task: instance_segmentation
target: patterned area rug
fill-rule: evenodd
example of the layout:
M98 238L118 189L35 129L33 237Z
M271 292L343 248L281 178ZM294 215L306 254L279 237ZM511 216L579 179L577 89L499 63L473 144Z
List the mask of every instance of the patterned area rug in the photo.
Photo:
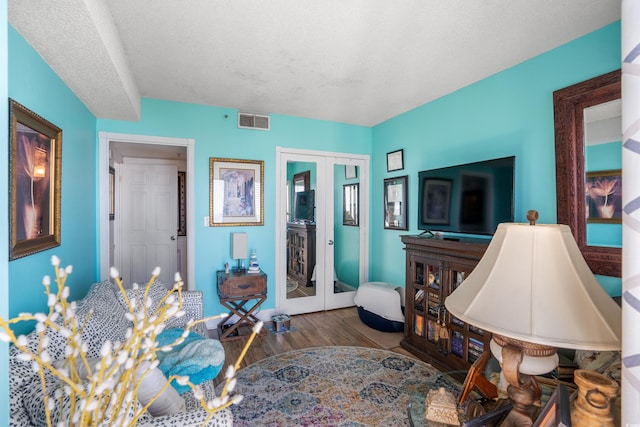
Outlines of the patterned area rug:
M412 394L421 393L426 396L428 390L440 387L457 392L460 386L448 377L440 374L435 368L418 360L385 350L357 347L321 347L294 351L264 359L239 371L237 391L244 395L244 400L238 405L232 407L234 426L408 426L407 405Z

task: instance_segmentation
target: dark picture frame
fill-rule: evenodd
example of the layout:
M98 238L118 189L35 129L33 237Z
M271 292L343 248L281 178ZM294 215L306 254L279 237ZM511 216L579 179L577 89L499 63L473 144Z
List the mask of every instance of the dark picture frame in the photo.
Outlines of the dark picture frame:
M446 225L450 224L450 213L451 191L452 181L447 179L427 179L424 183L422 198L422 222L426 224L442 225Z
M178 190L178 224L177 231L179 236L187 236L187 202L186 179L186 172L182 171L179 171L177 176Z
M10 127L9 168L10 174L9 197L10 214L9 235L9 260L13 260L61 245L61 177L62 155L62 130L39 115L10 98L9 102Z
M384 228L395 230L408 230L407 207L407 186L408 176L404 176L384 179Z
M114 221L115 217L115 168L109 166L109 197L110 195L109 204L109 219Z
M403 148L395 151L387 153L387 158L386 156L387 164L387 172L391 172L400 170L404 169Z
M347 184L343 185L343 225L352 226L359 226L359 183Z
M210 158L210 226L264 226L264 199L263 195L264 183L264 161L254 160Z
M554 427L571 426L571 401L568 388L562 384L558 384L547 402L534 422L532 427Z
M618 169L616 170L595 171L586 173L585 190L585 195L587 214L587 223L605 223L620 224L622 221L622 171Z
M508 415L512 408L512 404L509 403L470 420L463 422L462 427L479 427L498 426Z

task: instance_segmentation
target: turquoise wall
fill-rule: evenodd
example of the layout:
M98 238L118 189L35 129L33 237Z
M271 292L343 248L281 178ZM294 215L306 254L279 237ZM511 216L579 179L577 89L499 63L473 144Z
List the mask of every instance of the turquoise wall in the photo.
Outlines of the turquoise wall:
M216 271L224 268L224 263L230 261L230 232L247 232L249 249L256 249L259 263L268 276L268 298L262 307L266 309L275 308L276 303L275 282L275 186L276 146L291 148L344 152L367 155L371 149L371 128L279 115L271 115L270 132L237 128L237 110L151 99L142 99L141 121L135 122L97 119L97 131L195 139L195 223L193 233L195 237L195 287L204 293L205 315L217 314L223 311L213 285ZM235 227L204 227L202 218L209 215L209 157L213 157L264 160L264 222L265 226Z
M42 277L53 274L50 258L56 254L64 265L73 265L73 273L67 282L71 290L70 297L74 299L84 296L88 288L97 279L96 226L96 143L95 118L73 93L40 57L13 28L9 26L8 33L9 61L8 65L9 97L35 112L62 129L61 246L9 262L9 278L12 285L9 290L9 315L13 317L21 312L43 311L46 307L46 299L43 293ZM29 330L29 325L20 325L15 328L18 333Z
M8 118L8 103L3 101L8 98L8 50L7 31L8 27L7 18L7 0L0 0L0 101L0 117ZM9 415L8 358L8 344L0 341L0 425L9 425ZM8 318L9 297L8 276L8 247L5 243L0 248L0 317ZM8 194L8 139L3 137L0 141L0 189L0 193L4 195ZM0 241L8 242L8 221L0 221ZM0 135L8 135L8 121L3 119L0 123ZM0 200L0 212L8 212L8 198L3 196Z
M418 172L427 169L516 155L515 218L517 222L525 222L527 209L539 210L541 223L556 223L556 215L554 126L552 93L556 90L620 68L620 21L601 29L387 121L373 128L372 162L371 275L374 279L400 284L404 283L404 254L399 235L417 233ZM408 174L408 232L385 230L383 226L383 179ZM405 170L386 173L386 153L404 148Z

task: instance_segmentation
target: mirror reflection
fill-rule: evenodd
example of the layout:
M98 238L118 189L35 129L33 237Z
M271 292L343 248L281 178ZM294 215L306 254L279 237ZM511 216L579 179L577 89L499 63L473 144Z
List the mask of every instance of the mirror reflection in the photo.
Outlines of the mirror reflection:
M587 245L599 246L622 247L622 176L621 171L622 167L621 100L617 99L612 101L585 108L583 117L584 123L585 189L585 203L586 239Z
M315 187L316 177L316 164L308 162L289 162L287 166L287 182L291 184L287 190L288 197L287 204L287 252L286 256L287 268L287 299L312 296L316 295L315 282L311 279L316 263Z
M360 281L360 232L358 211L359 203L359 197L358 193L360 177L360 172L357 166L335 164L334 169L334 259L334 293L356 291ZM345 198L345 190L349 195Z

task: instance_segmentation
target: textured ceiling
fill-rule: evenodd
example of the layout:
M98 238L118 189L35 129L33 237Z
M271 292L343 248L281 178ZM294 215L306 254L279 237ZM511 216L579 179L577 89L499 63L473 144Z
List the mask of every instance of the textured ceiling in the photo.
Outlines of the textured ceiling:
M9 21L35 49L97 117L138 121L140 114L140 97L146 97L232 108L251 113L280 114L372 126L551 49L620 19L620 0L447 0L390 1L386 0L271 0L267 1L247 0L221 1L207 0L9 0Z

